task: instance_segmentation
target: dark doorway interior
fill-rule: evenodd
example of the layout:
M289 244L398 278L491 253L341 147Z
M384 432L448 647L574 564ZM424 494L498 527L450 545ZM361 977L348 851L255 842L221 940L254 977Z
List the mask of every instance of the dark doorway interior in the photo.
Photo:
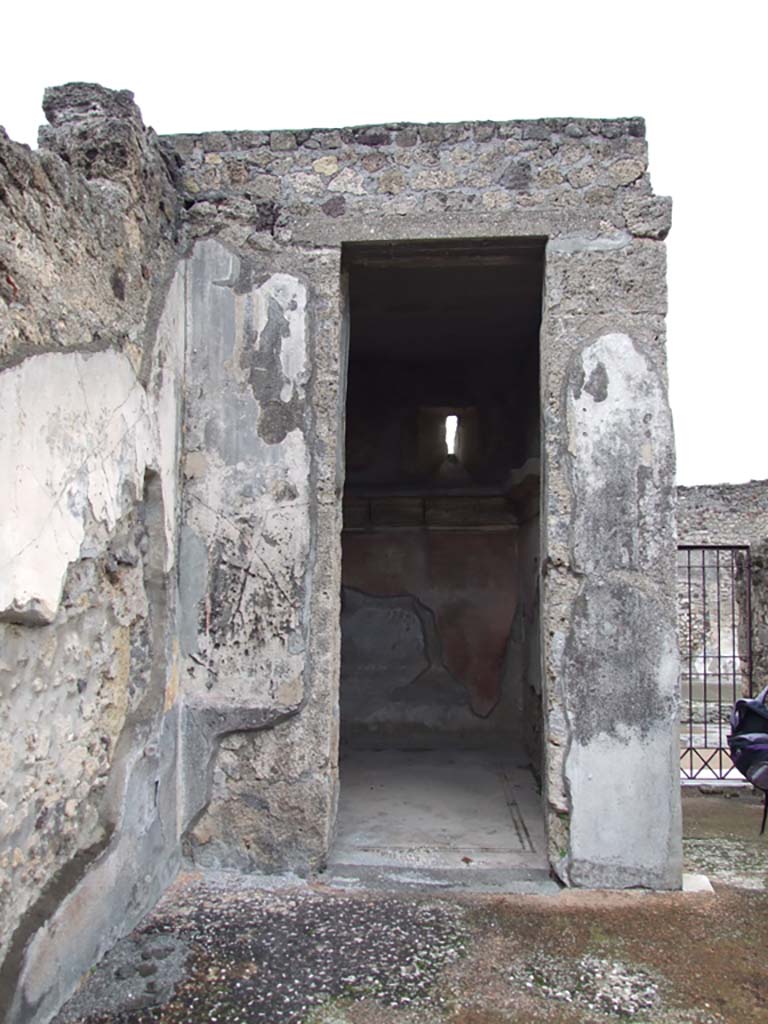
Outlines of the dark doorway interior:
M341 717L342 744L352 748L496 748L523 750L538 768L541 724L538 642L539 405L539 339L545 240L528 239L397 243L345 246L350 340L346 433L346 483L344 503Z
M544 253L543 239L402 243L348 246L343 253L348 290L349 348L343 550L340 794L336 839L328 862L331 876L369 878L371 872L432 884L512 886L548 877L543 817L535 780L540 764L541 708L538 631L539 487L539 343Z

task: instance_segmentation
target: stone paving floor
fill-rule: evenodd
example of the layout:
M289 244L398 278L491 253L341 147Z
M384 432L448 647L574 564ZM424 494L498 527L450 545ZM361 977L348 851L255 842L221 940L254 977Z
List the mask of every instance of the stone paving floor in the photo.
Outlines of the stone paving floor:
M537 784L524 756L520 759L494 751L443 749L427 750L345 750L341 763L340 790L335 839L326 870L319 880L335 888L357 887L391 889L407 885L430 889L445 888L503 892L558 891L559 886L549 879L545 824Z
M757 1024L768 1020L768 837L759 837L760 802L749 793L728 796L685 791L686 870L709 872L716 894L681 894L564 892L540 896L413 892L345 892L285 879L273 881L190 874L182 876L150 917L92 970L55 1024L195 1024L201 1022L300 1024L597 1024L626 1019L654 1024Z

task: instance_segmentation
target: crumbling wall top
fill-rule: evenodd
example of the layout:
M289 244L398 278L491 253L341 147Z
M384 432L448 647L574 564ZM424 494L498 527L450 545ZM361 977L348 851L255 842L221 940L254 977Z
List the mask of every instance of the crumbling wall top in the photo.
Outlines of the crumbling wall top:
M649 178L644 120L636 117L623 119L552 118L529 121L473 121L444 124L394 123L327 129L204 132L163 137L178 157L180 186L190 234L209 234L213 223L236 247L248 239L259 248L268 234L281 243L337 245L341 242L401 238L604 234L606 229L637 238L664 239L670 227L670 201L653 195Z
M144 127L131 93L111 91L100 86L77 83L46 90L44 105L50 124L41 129L39 151L14 142L0 129L0 367L10 365L31 354L65 350L95 351L112 347L132 349L138 362L153 297L168 275L176 251L179 201L173 175L174 161L168 158L153 131Z

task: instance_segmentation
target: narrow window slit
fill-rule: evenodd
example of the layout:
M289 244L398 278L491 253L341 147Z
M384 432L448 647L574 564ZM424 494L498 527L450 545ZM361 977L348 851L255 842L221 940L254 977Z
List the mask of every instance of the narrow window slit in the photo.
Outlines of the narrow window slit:
M456 455L456 445L458 426L458 416L454 415L447 415L445 421L445 438L447 453L449 455Z

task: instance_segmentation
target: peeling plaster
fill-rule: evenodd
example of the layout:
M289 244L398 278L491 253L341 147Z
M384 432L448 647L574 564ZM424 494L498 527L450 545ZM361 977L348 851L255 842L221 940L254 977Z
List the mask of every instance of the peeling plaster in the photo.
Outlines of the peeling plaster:
M4 411L0 432L0 460L8 486L0 490L0 619L33 624L51 623L56 615L67 567L79 557L88 512L111 531L125 509L124 489L128 484L134 495L141 494L145 467L155 463L158 446L145 395L126 357L114 352L89 354L48 354L33 357L0 375L0 406Z
M310 371L306 347L306 286L294 276L276 273L249 290L235 288L233 282L259 277L217 241L199 242L186 266L189 300L185 425L187 441L203 443L207 458L197 459L186 480L184 524L180 559L185 650L192 656L190 690L250 707L282 703L299 703L308 624L302 620L304 579L309 557L309 456L304 389ZM295 426L263 436L265 411L284 410Z
M158 327L157 351L162 354L148 392L142 387L127 356L115 351L91 353L48 353L34 356L0 374L0 463L7 486L0 490L0 621L39 625L52 622L56 615L68 566L80 556L88 515L112 531L133 500L142 494L145 469L151 468L161 473L166 541L165 571L169 571L174 561L175 510L177 506L177 431L179 411L179 386L177 376L183 349L183 277L175 274Z
M572 483L577 506L571 527L574 570L581 572L651 569L667 554L667 529L673 515L672 472L674 458L672 424L663 383L651 362L626 333L612 333L603 335L577 355L570 371L567 403L568 449L572 459Z

